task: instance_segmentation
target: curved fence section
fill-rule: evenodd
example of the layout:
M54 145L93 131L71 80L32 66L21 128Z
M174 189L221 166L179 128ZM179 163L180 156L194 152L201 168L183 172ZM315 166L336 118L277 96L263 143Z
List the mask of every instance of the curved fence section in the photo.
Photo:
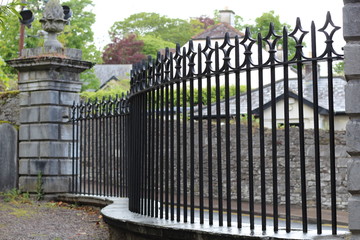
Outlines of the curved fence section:
M168 48L164 54L135 65L131 73L131 89L126 99L106 100L73 105L74 135L74 192L129 196L129 210L145 215L177 221L212 225L278 231L284 228L288 233L294 228L302 228L303 233L313 230L320 234L325 228L323 214L324 209L331 212L331 232L337 235L337 209L346 207L346 156L342 156L341 147L346 119L344 91L345 80L333 74L334 61L343 60L343 55L335 50L333 37L339 30L328 13L324 26L318 30L313 22L309 31L304 31L298 18L294 31L289 32L285 26L280 36L271 24L266 37L261 34L253 35L247 29L244 35L231 38L227 33L222 42L213 42L209 38L196 46L191 40L186 48L178 46L173 53ZM292 211L294 206L301 208L301 223L295 226ZM309 211L314 211L316 224L312 225L308 221ZM85 134L93 132L94 139ZM304 48L312 53L304 55ZM94 178L99 185L93 184Z
M232 38L227 34L222 42L213 42L208 38L204 45L195 46L191 41L186 49L178 46L175 52L166 51L165 55L159 55L155 61L151 59L135 66L131 74L131 88L129 97L131 118L130 153L131 164L130 175L135 191L130 196L130 210L146 215L179 221L203 223L243 227L245 213L249 213L248 223L251 230L255 228L255 205L260 204L262 230L269 229L269 223L275 232L284 227L287 232L291 232L291 209L294 204L302 207L302 230L308 232L308 207L316 208L317 232L322 233L322 208L332 209L332 231L336 235L336 195L337 191L335 153L335 119L344 114L344 109L334 105L334 93L346 84L344 80L333 76L333 62L344 58L334 50L332 37L340 27L334 26L329 13L323 28L316 30L314 22L309 31L303 30L299 19L294 30L289 33L285 27L282 35L277 35L272 24L266 37L259 34L254 38L247 29L245 36ZM309 35L311 39L311 56L303 54L304 40ZM324 38L325 46L318 47L316 39L321 34ZM284 208L285 220L279 223L279 208ZM320 75L319 68L322 63L326 69L325 77ZM268 214L273 216L272 220L267 219ZM328 184L323 184L325 179L329 179Z

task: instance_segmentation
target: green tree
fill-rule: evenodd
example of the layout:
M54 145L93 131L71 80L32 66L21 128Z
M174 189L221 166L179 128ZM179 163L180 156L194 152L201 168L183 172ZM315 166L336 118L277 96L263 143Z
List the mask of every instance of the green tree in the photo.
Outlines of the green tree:
M336 63L333 68L333 70L337 75L342 76L344 75L344 61L339 61L341 62Z
M114 37L123 38L130 33L134 33L141 37L148 35L150 35L168 42L177 43L181 45L185 44L189 39L199 31L199 29L193 27L191 23L185 20L179 19L173 19L166 16L163 16L157 13L150 13L142 12L130 16L122 21L115 22L110 29L109 33L112 40Z
M26 5L17 0L15 0L5 5L0 5L0 47L0 52L9 47L10 45L10 51L4 51L7 53L3 55L0 54L0 91L4 91L4 90L16 88L16 84L17 78L16 74L7 66L4 60L8 56L13 56L10 54L12 50L13 51L17 52L17 44L16 47L12 46L10 41L1 42L1 39L10 35L9 41L11 38L12 42L17 36L9 33L14 29L14 23L13 25L14 19L18 22L20 15L16 8Z
M21 17L18 12L16 8L19 6L23 6L26 5L22 3L18 0L14 0L4 5L0 5L0 28L1 30L5 28L5 23L7 23L9 18L9 16L15 15L16 16Z
M160 49L165 49L166 47L171 48L175 48L176 46L177 45L172 42L166 41L158 37L157 37L150 35L144 35L146 36L141 36L137 38L142 41L143 41L144 44L141 53L147 56L151 56L156 59L157 53Z
M107 46L104 54L107 55L111 54L111 51L115 51L115 49L111 50L109 47L117 43L115 42L125 41L129 35L134 34L138 37L135 39L143 42L143 47L138 49L140 54L149 55L155 58L158 51L167 47L171 48L175 48L177 43L184 45L193 36L207 28L215 24L214 20L206 16L201 16L198 18L194 18L188 21L180 19L174 19L155 13L150 13L142 12L130 16L122 21L115 22L110 29L109 34L113 42Z
M71 0L61 3L70 7L73 12L70 25L66 26L64 32L57 38L68 48L77 48L83 50L83 59L92 62L101 63L101 54L99 50L98 51L93 43L93 32L91 27L95 20L95 14L91 12L92 0ZM0 30L0 57L6 60L16 58L18 57L19 31L20 25L18 17L14 15L8 17L8 19L4 29ZM25 30L25 39L24 48L32 48L42 46L45 38L42 36L41 25L39 21L42 17L42 13L44 6L44 2L37 0L27 0L27 8L33 12L35 20L32 24L31 28ZM85 81L85 84L97 85L101 84L94 74L91 70L81 75L81 79ZM11 82L17 79L15 71L7 66L0 66L0 71L2 70L7 75ZM90 77L91 73L93 76Z
M273 11L266 12L261 15L261 16L256 18L254 24L245 24L244 27L249 27L251 33L252 33L252 38L257 39L258 32L259 33L261 33L262 37L266 37L269 33L270 29L270 23L273 23L274 29L275 34L281 36L283 35L283 28L286 27L288 31L288 33L291 33L292 29L291 25L288 24L280 21L280 16L278 15L272 10ZM293 57L295 54L296 50L295 46L296 44L293 38L289 38L288 42L289 58L289 59ZM280 39L277 44L278 48L281 49L283 44L283 40L281 39ZM269 40L271 41L275 39L275 37L271 36ZM267 45L265 44L267 43L263 42L263 46Z

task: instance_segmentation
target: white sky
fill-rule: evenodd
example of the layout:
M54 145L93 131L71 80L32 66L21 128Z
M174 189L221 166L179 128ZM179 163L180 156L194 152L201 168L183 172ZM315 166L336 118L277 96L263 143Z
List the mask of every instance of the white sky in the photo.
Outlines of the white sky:
M95 34L95 42L98 48L101 48L109 42L108 31L114 22L122 20L135 13L144 12L155 12L173 18L189 19L191 17L197 17L203 15L207 15L213 17L214 10L221 10L227 7L238 15L242 16L246 22L253 20L265 12L272 10L280 16L280 20L294 26L298 16L302 21L302 25L305 30L310 30L311 19L315 22L317 29L324 25L327 11L330 11L335 25L342 27L342 14L343 0L248 0L184 0L180 1L162 0L139 0L141 1L131 0L120 1L118 0L92 0L95 5L93 11L96 15L96 22L93 26L93 30ZM335 41L340 48L345 44L342 39L342 32L339 31L335 36Z

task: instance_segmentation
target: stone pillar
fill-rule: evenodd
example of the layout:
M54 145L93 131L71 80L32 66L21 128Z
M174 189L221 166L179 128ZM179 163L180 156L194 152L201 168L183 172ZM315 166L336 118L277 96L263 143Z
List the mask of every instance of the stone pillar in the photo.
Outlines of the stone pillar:
M91 67L92 63L81 60L81 51L76 49L48 48L23 49L22 56L18 59L7 61L7 63L19 71L20 75L19 83L20 97L20 119L19 142L19 187L25 191L36 192L37 175L41 172L43 176L43 189L45 194L54 194L68 192L70 184L72 172L72 126L69 122L70 116L70 109L74 101L78 103L81 84L79 76L81 72Z
M344 47L345 63L344 71L347 84L345 89L346 93L346 113L349 115L350 119L347 125L346 141L348 150L347 150L351 157L351 159L348 164L348 190L351 195L349 199L348 209L349 213L349 229L352 235L350 239L360 239L360 158L360 79L360 0L344 0L343 17L343 30L344 38L346 42L346 46Z

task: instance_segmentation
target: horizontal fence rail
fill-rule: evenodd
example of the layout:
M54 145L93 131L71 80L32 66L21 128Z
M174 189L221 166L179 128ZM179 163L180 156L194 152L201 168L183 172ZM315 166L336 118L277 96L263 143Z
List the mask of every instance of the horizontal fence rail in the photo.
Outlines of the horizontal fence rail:
M103 196L127 197L128 187L128 166L127 151L128 147L127 138L127 121L128 109L127 100L118 97L114 99L91 100L73 105L72 110L73 136L73 168L72 189L73 193Z
M251 230L255 229L255 205L260 204L261 230L271 229L276 232L280 229L290 232L292 228L292 205L299 205L302 210L302 231L308 233L308 207L316 208L316 232L321 235L323 228L322 208L330 208L332 213L332 233L337 234L336 179L334 116L340 113L334 105L334 86L344 80L333 78L333 62L344 58L334 50L332 38L339 28L333 24L329 13L324 27L317 31L313 22L310 32L303 30L299 18L294 31L289 33L284 27L282 35L277 35L272 24L266 37L259 34L253 39L248 29L243 37L230 38L227 33L222 43L212 42L209 37L204 45L195 46L191 41L186 49L177 47L174 54L167 49L165 54L136 65L131 73L131 88L129 96L130 112L129 157L130 161L129 170L130 184L129 195L131 211L154 217L186 222L195 222L231 226L235 225L241 228L248 224ZM311 39L311 57L303 54L304 40L309 35ZM319 63L326 65L326 79L319 77ZM316 38L323 36L325 44L319 52ZM290 111L296 109L296 122L291 121ZM285 221L280 222L280 208L284 208ZM309 105L313 122L307 123ZM323 185L323 179L330 179L330 185ZM248 212L249 216L246 225L244 219ZM324 85L327 93L320 93ZM246 85L246 91L242 91L242 85ZM273 216L272 220L267 219L268 214ZM324 171L325 166L329 167L329 171ZM321 155L325 151L328 157ZM271 122L265 121L270 116ZM272 209L266 208L269 203ZM322 122L325 116L326 124Z

